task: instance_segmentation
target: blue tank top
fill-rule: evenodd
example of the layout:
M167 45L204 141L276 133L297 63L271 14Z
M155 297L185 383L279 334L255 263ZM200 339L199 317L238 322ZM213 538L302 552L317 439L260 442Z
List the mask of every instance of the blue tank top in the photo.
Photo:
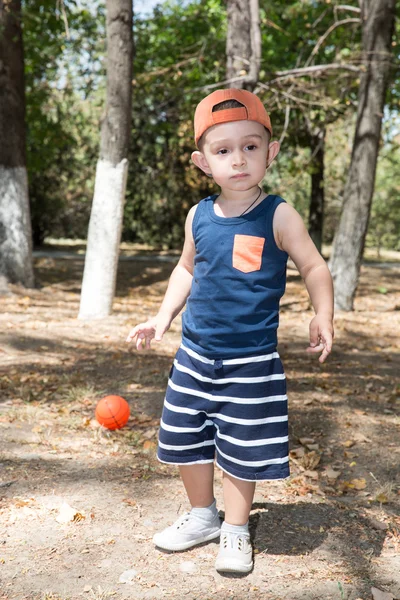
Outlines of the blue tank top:
M215 214L214 204L217 194L204 199L198 204L193 221L193 236L196 249L192 286L182 318L183 343L189 348L210 359L223 359L268 353L276 349L279 318L279 302L285 291L286 277L287 253L279 249L275 242L273 230L273 216L278 205L285 201L278 196L269 195L257 206L242 217L225 218Z

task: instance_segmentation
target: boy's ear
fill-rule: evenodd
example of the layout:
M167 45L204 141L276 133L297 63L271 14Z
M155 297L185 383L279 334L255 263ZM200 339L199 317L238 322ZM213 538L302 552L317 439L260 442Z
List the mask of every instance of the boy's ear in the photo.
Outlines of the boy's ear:
M206 159L203 153L199 151L194 151L191 156L191 158L194 164L205 173L210 176L210 168Z
M269 144L267 159L267 168L270 166L275 159L278 154L280 150L280 145L278 141L274 141Z

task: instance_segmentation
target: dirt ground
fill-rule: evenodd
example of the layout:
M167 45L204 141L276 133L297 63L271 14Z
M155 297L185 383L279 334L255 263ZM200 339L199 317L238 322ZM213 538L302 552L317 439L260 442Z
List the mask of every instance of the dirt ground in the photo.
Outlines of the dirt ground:
M158 463L155 457L157 429L169 368L180 339L180 318L155 350L138 354L124 342L130 326L156 312L175 260L142 253L120 262L114 315L99 322L78 322L77 317L83 260L78 254L38 255L35 260L37 289L28 290L12 285L10 294L1 297L0 391L0 600L156 599L369 600L400 600L400 433L399 400L400 264L364 265L354 313L337 314L335 348L326 366L306 354L308 323L312 315L304 288L295 269L289 268L287 293L282 303L279 349L287 372L290 404L291 475L288 481L258 484L250 521L255 553L255 568L248 576L224 576L215 572L216 542L181 553L163 553L153 548L152 534L175 520L189 506L175 468ZM94 418L95 403L106 394L120 394L130 403L131 417L126 427L113 433L99 427ZM215 472L216 497L222 514L221 473Z

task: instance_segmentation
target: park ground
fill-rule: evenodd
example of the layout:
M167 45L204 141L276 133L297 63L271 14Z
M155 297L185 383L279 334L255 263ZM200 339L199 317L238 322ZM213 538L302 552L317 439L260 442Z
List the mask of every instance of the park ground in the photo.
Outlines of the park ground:
M287 372L290 404L291 479L258 485L250 521L255 553L255 570L245 577L219 575L215 571L216 542L181 553L166 554L153 548L152 536L189 507L175 468L158 463L155 457L157 430L169 368L180 339L180 319L176 320L160 346L139 354L124 341L131 326L156 312L176 258L141 248L125 248L121 259L113 316L98 322L77 321L83 262L82 248L60 248L35 254L36 289L11 286L10 293L0 297L0 370L0 600L160 599L186 600L400 600L400 421L399 410L400 256L389 256L364 264L354 312L337 314L335 347L326 365L305 353L311 310L297 271L289 264L287 292L282 303L279 349ZM96 402L106 394L121 394L130 404L131 416L126 427L113 433L102 429L93 418ZM216 495L222 515L221 473L215 472Z

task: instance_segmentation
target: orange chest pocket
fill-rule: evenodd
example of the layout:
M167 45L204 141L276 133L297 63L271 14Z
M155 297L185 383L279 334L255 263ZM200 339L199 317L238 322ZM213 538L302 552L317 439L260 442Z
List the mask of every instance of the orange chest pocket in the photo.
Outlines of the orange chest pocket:
M245 273L248 273L260 270L262 262L262 254L265 242L264 238L253 236L236 234L234 238L233 255L233 267Z

